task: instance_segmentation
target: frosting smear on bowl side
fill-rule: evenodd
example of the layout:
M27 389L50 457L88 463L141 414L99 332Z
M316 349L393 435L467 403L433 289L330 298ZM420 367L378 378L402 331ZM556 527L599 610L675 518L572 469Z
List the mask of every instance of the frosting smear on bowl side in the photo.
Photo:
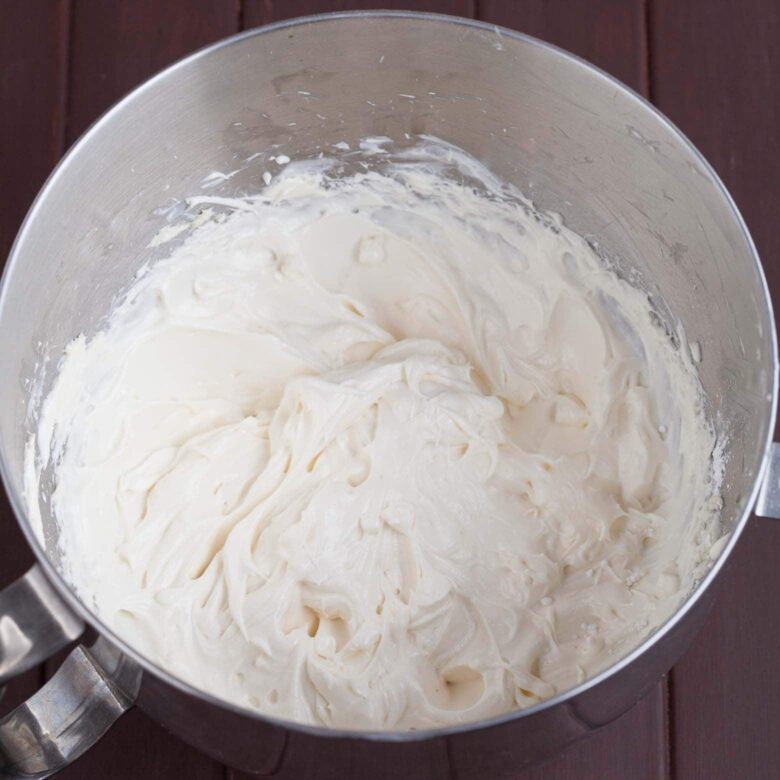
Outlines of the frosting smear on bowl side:
M355 729L418 729L474 721L536 703L581 682L619 659L672 614L701 574L718 535L718 485L711 472L715 435L705 419L697 374L653 317L648 297L607 269L586 242L457 149L429 139L384 161L345 173L337 160L296 161L257 195L241 199L194 199L219 211L137 280L97 335L72 342L42 412L29 473L52 466L56 485L51 502L66 574L86 603L138 651L187 682L232 702L285 719ZM37 490L30 484L31 513L37 511Z

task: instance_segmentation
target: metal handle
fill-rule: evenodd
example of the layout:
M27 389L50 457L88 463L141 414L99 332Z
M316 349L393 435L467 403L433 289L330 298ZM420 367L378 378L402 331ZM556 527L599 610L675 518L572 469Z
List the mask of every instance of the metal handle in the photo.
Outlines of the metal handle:
M84 624L64 603L36 564L24 575L0 593L0 686L4 685L9 679L35 666L77 638L84 631Z
M0 720L0 778L45 778L62 769L91 747L134 702L140 683L141 673L139 667L104 639L98 639L91 649L79 645L71 652L51 679L29 699ZM0 695L4 682L38 664L77 638L84 631L84 623L72 613L37 566L33 566L27 573L0 593Z
M53 677L33 696L0 721L0 778L46 778L69 765L100 739L117 719L133 705L139 688L141 673L137 665L100 637L90 649L79 645L70 653Z
M780 519L780 443L773 443L770 452L768 466L759 492L754 511L756 515L769 518Z

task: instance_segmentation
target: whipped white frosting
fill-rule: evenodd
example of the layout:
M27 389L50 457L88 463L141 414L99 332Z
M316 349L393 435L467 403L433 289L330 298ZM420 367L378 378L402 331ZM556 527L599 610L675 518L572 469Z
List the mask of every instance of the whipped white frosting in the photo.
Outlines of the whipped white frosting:
M454 148L429 140L394 156L359 152L349 176L332 160L290 164L261 194L241 200L208 199L216 214L137 280L98 335L71 343L40 419L34 473L53 463L57 487L51 500L67 577L104 620L143 654L193 685L246 707L291 720L357 729L423 728L476 720L537 703L586 679L626 653L674 611L702 571L718 532L718 497L710 461L715 436L705 420L695 371L652 316L648 297L610 271L583 240Z

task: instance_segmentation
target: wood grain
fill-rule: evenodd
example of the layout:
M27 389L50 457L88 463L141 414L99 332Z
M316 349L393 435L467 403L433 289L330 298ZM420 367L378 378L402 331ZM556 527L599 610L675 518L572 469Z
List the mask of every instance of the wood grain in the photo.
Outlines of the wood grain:
M31 0L27 4L11 3L3 4L0 28L0 51L2 58L0 70L0 166L5 191L0 212L0 263L4 263L20 224L36 194L62 153L67 70L68 7L66 0ZM6 585L23 574L32 563L33 556L23 538L4 493L0 490L0 586ZM35 669L10 682L0 705L0 712L6 712L35 691L41 680L42 669Z
M541 766L527 771L518 776L518 780L664 780L667 776L666 748L667 728L665 692L663 684L659 684L641 701L619 719Z
M480 0L478 15L480 19L517 30L557 45L591 62L643 94L648 92L645 20L645 3L641 0Z
M641 93L648 94L645 10L642 0L482 0L479 5L479 18L490 23L503 25L562 47L604 69ZM667 776L667 758L668 754L665 683L661 682L647 697L622 718L548 763L523 775L524 780L559 780L579 778L614 778L661 779Z
M780 6L777 2L710 0L704 9L689 0L654 0L651 10L651 73L654 101L691 138L720 174L743 214L761 255L771 290L780 291L780 237L777 214L780 195ZM673 672L673 768L675 778L705 780L780 778L780 692L778 665L780 658L780 565L780 523L753 518L737 547L717 603L705 628Z
M239 24L238 5L235 0L189 0L185 3L172 0L74 0L71 33L71 61L66 140L69 145L101 114L114 102L157 71L194 50L237 31ZM115 780L146 778L191 778L195 780L210 780L224 777L224 768L168 734L139 711L134 710L120 720L97 746L60 775L63 779L108 778ZM50 675L58 664L56 658L46 666Z
M2 6L2 23L0 27L0 51L3 57L0 72L0 108L3 120L0 124L0 157L4 184L11 187L12 196L5 195L0 213L0 256L5 259L20 223L38 190L61 155L67 70L68 0L31 0L27 3L9 3Z
M641 92L647 93L647 67L644 5L640 0L579 0L563 2L559 0L483 0L477 5L480 19L531 34L565 48L596 63ZM664 684L662 682L641 702L621 719L541 767L522 774L523 780L557 780L627 778L634 780L663 780L667 771L667 728ZM246 0L244 8L244 26L269 22L299 14L353 8L377 7L375 3L301 0L297 2L272 3L267 0ZM297 756L302 779L308 765L318 760L318 756ZM437 10L466 15L455 3L437 3ZM406 2L404 6L418 10L433 10L428 4ZM233 771L230 776L235 780L250 777ZM279 14L278 5L283 5L283 16ZM389 7L386 1L378 7ZM446 771L440 765L437 772Z
M479 5L479 18L490 23L503 25L562 47L594 63L641 93L648 94L645 10L643 0L482 0ZM577 778L628 778L661 780L667 776L668 755L665 681L661 682L645 699L619 720L545 765L523 775L524 780L567 780Z
M238 31L239 5L235 0L112 0L74 0L72 29L71 86L68 107L67 139L70 144L101 114L116 101L144 80L178 59L210 43Z
M245 29L260 25L308 14L377 8L395 10L410 10L446 13L472 18L477 4L472 0L420 0L413 2L406 0L385 0L379 3L368 0L243 0L242 25ZM293 742L285 752L284 769L288 776L299 777L304 780L316 770L318 777L327 777L328 754L331 749L339 750L339 745L325 745L320 753L308 752L298 749ZM431 780L447 780L452 777L446 754L429 750L426 745L421 744L419 762L427 764ZM228 780L251 780L251 775L227 768ZM331 780L358 780L358 776L340 777L334 774ZM406 773L404 766L398 766L396 770L398 778L403 778ZM366 744L366 750L374 750L375 746Z
M255 26L298 16L328 12L375 9L398 10L410 10L452 14L471 18L475 12L476 0L385 0L381 2L373 2L369 0L243 0L243 26L248 29Z

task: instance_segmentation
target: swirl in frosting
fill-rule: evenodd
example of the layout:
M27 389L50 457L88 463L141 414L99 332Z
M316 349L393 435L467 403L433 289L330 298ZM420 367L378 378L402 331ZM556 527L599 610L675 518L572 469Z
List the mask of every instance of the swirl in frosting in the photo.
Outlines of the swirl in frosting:
M235 200L211 199L211 217L136 280L98 335L71 343L38 427L37 469L55 460L54 509L67 576L100 617L149 659L194 685L239 705L290 720L356 729L419 729L473 721L531 705L581 682L624 655L674 611L700 574L718 534L718 498L710 461L715 438L705 419L696 372L653 317L649 297L608 270L586 242L457 150L430 140L395 157L341 176L336 161L294 162L257 196Z

